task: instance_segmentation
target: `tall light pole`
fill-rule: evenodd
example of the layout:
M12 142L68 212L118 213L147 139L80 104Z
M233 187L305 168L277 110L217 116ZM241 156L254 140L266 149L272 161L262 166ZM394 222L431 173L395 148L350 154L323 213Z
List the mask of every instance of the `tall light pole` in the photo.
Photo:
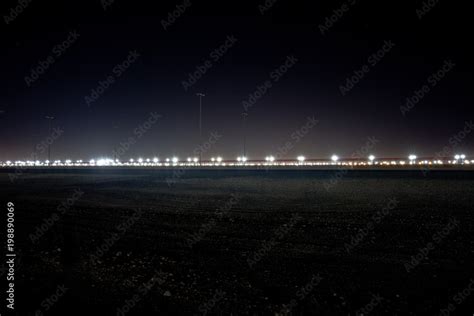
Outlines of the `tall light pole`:
M52 122L55 118L51 116L45 116L45 118L49 120L49 136L51 136L52 132ZM48 144L48 160L50 164L51 162L51 145L53 144Z
M248 114L248 112L246 111L242 113L242 119L243 137L243 157L246 157L246 121Z
M199 143L201 146L202 142L202 97L206 96L204 95L206 94L200 93L195 94L199 97ZM200 148L199 155L199 163L201 166L202 160L202 148Z

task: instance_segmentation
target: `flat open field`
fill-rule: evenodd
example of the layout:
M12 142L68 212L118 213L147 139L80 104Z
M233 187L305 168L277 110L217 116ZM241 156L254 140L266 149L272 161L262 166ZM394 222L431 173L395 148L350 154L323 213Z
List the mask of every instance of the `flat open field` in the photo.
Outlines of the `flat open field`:
M432 171L424 175L419 171L239 170L187 170L182 172L159 170L55 171L51 173L18 173L13 184L4 169L0 175L0 200L5 205L9 200L15 204L16 249L18 260L16 270L16 307L19 315L34 315L38 309L46 315L86 315L100 312L104 315L228 314L241 315L309 314L314 315L399 314L434 315L449 307L456 314L473 315L474 305L474 172Z

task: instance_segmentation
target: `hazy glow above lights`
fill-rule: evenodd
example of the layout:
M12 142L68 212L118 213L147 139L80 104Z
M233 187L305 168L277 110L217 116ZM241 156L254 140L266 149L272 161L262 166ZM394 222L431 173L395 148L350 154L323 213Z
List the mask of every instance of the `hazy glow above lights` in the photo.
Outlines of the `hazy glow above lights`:
M334 163L335 162L339 160L339 157L336 155L332 155L331 159Z

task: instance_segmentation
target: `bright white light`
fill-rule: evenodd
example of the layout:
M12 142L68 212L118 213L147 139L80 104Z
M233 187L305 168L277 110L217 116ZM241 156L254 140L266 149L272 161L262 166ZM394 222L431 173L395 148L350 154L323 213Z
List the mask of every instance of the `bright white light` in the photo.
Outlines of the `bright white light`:
M150 159L148 158L147 157L146 162L150 162Z
M339 157L336 155L332 155L331 159L334 163L335 162L339 160Z
M242 158L242 162L246 162L247 161L247 157L243 156Z
M178 157L173 157L172 160L172 162L176 164L176 162L177 164L179 160Z
M237 157L237 161L239 162L243 160L242 159L239 155L239 157Z
M191 162L192 160L189 156L187 159L187 162Z
M300 162L304 162L305 161L305 157L301 155L297 157L297 160Z
M139 163L142 163L143 161L142 157L141 159L140 157L138 160Z
M270 156L266 157L266 160L270 162L274 162L275 161L275 157L273 156Z
M410 154L408 158L410 158L408 159L412 161L417 159L417 156L413 154L411 156Z
M153 157L153 162L156 163L158 163L159 160L156 156L154 159Z
M48 160L46 160L45 163L48 164L51 162ZM12 162L7 161L7 164Z
M211 159L212 163L213 162L216 160L213 156Z
M129 160L132 164L134 161L134 159L133 158Z
M461 158L460 155L456 155L453 157L457 160L459 160Z
M375 160L375 156L373 155L371 155L367 158L371 161L374 161Z
M200 160L196 157L194 157L193 160L194 163L196 163Z
M464 160L466 157L466 155L462 154L461 153L460 158Z
M217 160L218 163L222 162L223 158L222 160L222 157L218 156L216 160Z
M95 160L93 159L92 159L88 162L91 164L95 164Z

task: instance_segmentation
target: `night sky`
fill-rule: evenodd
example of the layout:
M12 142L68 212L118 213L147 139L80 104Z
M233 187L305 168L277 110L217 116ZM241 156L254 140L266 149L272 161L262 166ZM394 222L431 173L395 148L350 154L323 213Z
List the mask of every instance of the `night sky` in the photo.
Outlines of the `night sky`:
M154 5L125 0L45 3L37 0L25 1L26 6L15 18L10 11L19 5L17 1L6 1L2 6L1 36L2 40L0 112L0 160L31 158L33 152L40 159L47 159L47 151L39 149L49 135L49 122L44 116L54 116L53 126L64 131L52 145L53 159L87 159L112 155L112 151L134 136L135 140L119 158L191 156L199 141L199 100L195 93L203 92L203 139L207 140L212 131L221 136L202 157L208 158L219 154L231 160L242 153L242 112L251 95L260 93L258 100L247 107L247 151L250 159L276 153L290 141L292 146L278 157L291 158L304 153L307 157L326 158L334 153L348 157L375 137L377 144L370 150L380 157L405 157L410 153L432 156L447 146L454 152L474 153L474 133L466 122L473 120L471 29L467 9L447 1L432 1L433 7L421 14L422 0L401 6L397 1L368 2L364 0L328 1L326 5L285 0L264 1L243 5L241 1L199 2L181 0ZM138 138L135 129L151 118L150 113L162 116ZM299 138L293 133L302 129L313 116L318 123ZM346 86L347 79L359 73L363 76L352 87ZM95 99L93 91L109 80L108 86ZM423 92L419 101L407 108L407 98L412 98ZM467 131L461 140L454 142L451 138L463 130ZM203 75L191 85L190 74L199 72ZM443 77L432 76L444 67ZM274 72L287 62L286 71ZM175 10L176 19L167 18ZM33 72L38 69L43 73L36 76Z

